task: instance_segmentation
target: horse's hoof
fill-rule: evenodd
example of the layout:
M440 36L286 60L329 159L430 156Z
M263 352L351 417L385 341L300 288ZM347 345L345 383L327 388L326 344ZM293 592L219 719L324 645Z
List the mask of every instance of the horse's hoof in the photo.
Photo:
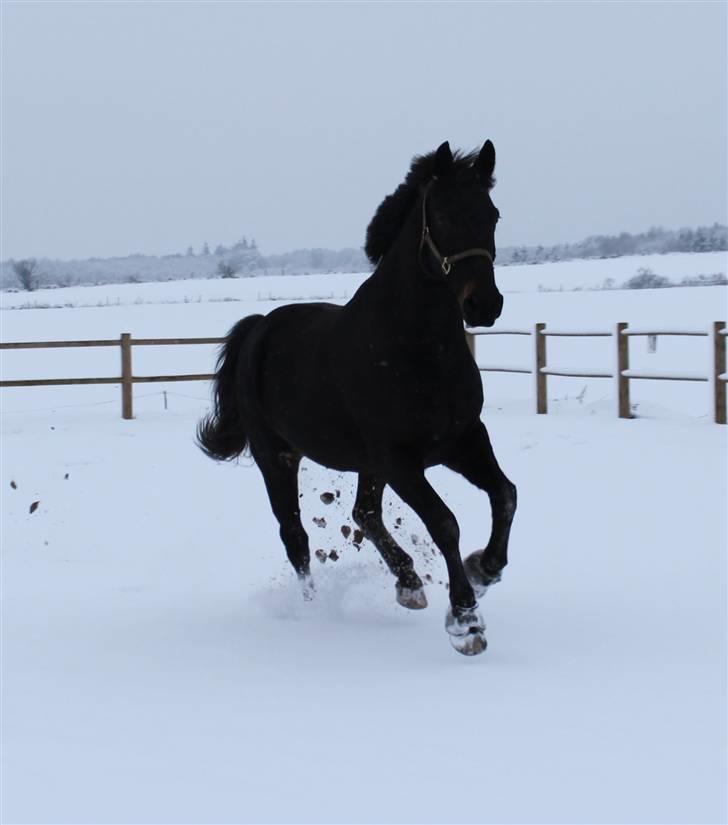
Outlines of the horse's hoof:
M467 656L474 656L483 653L487 647L487 641L485 635L481 632L473 632L463 636L450 636L450 643L457 652Z
M490 586L501 580L501 571L490 573L486 573L483 569L481 564L483 555L483 551L478 551L469 555L464 562L464 567L466 575L478 599L483 597Z
M310 574L299 577L300 579L302 594L304 601L310 602L314 600L315 596L315 588L313 579Z
M485 624L475 604L468 608L450 608L446 616L446 629L453 647L461 654L470 656L477 655L485 651L487 644L485 636Z
M399 604L404 607L413 610L421 610L428 606L427 598L423 587L415 588L402 587L398 582L396 588L396 599Z

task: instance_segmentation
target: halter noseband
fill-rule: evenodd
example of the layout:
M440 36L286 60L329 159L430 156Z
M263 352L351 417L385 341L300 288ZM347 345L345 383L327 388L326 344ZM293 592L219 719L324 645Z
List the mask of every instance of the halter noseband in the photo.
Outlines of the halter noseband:
M493 264L493 257L488 250L481 248L472 248L456 254L448 256L442 256L432 238L427 221L426 204L428 191L437 178L435 175L428 183L424 191L422 201L422 231L419 249L419 257L421 257L423 247L427 245L439 263L443 273L446 277L450 274L453 264L460 260L470 257L480 256L485 257Z

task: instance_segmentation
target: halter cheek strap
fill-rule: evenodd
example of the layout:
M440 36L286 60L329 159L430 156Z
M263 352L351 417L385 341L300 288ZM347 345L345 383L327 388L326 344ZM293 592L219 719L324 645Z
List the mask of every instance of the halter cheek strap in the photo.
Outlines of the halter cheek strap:
M434 256L440 265L443 273L446 277L450 274L453 264L469 257L474 257L478 256L485 257L493 264L493 257L489 251L483 248L472 248L456 254L448 256L441 255L432 237L427 221L426 203L429 190L432 185L437 178L434 177L427 185L423 194L422 203L422 231L419 249L419 255L421 259L423 247L427 246Z

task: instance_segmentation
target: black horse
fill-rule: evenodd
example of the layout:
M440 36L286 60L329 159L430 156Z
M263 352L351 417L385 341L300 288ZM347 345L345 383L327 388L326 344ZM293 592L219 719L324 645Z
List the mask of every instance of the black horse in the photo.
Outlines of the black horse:
M214 411L199 424L198 442L205 453L216 460L234 459L248 446L262 473L287 555L302 583L305 598L313 598L308 537L299 518L298 469L303 456L334 469L359 473L353 517L396 577L397 602L413 610L427 606L422 582L409 555L396 543L382 522L382 493L387 484L417 513L446 560L450 585L446 628L455 649L470 656L485 650L484 624L475 599L500 577L507 560L507 542L516 505L516 489L500 469L480 415L483 403L482 379L466 342L463 324L492 326L504 306L494 278L495 230L499 215L491 199L496 150L488 140L479 153L452 153L447 143L413 162L404 182L381 203L367 230L365 251L376 268L345 306L309 303L280 307L269 314L245 317L232 328L219 356L214 386ZM492 532L486 548L461 561L457 520L424 476L426 468L442 463L488 493L492 509Z

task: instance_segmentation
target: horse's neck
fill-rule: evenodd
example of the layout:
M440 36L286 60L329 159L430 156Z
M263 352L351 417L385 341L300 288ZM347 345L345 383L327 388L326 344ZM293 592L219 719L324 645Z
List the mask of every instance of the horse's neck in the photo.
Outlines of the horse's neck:
M455 297L444 281L440 283L424 271L419 252L421 228L417 215L413 213L409 217L399 237L378 268L380 288L386 292L388 305L391 313L402 325L428 329L441 336L448 333L457 334L462 327L461 315ZM428 255L429 251L425 249L421 254Z

